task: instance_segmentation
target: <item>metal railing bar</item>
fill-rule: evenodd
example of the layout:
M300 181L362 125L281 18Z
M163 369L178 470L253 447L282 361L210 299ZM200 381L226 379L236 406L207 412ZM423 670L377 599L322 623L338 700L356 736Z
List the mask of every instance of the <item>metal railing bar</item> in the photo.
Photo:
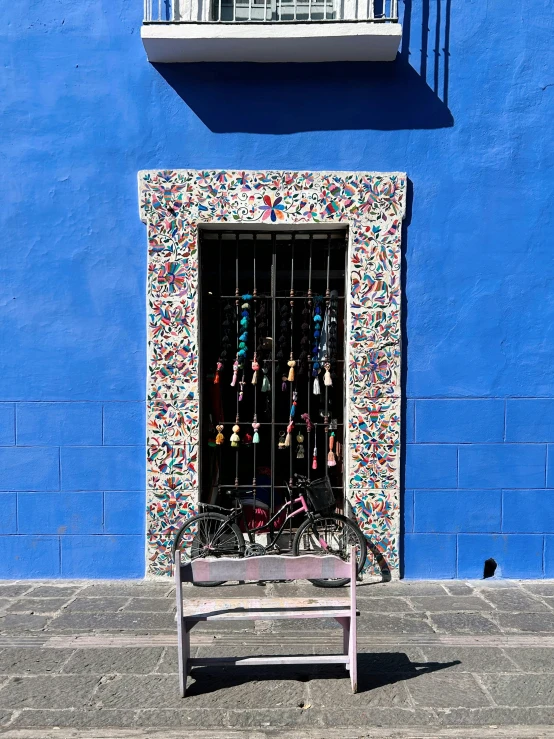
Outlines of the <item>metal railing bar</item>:
M260 426L267 426L276 425L285 428L288 424L285 422L275 422L275 423L268 421L264 422L260 422ZM235 423L235 421L220 421L220 425L232 427ZM312 422L315 427L322 426L322 427L326 425L324 421L318 422ZM295 424L295 428L300 427L305 427L306 425L304 422L300 421ZM344 422L337 422L337 427L341 427L344 426ZM386 444L378 444L381 446L386 446ZM376 399L376 402L379 402L379 399Z
M173 24L178 25L182 24L193 25L206 25L219 23L217 20L174 20L176 21L150 19L143 22L149 25L166 25ZM398 19L393 19L386 17L380 18L354 18L356 19L332 18L328 19L329 22L336 22L354 24L370 20L376 24L383 23L398 22ZM280 21L283 25L287 24L292 25L305 25L314 22L320 22L316 20L306 20L298 19L295 21ZM264 21L261 20L243 21L230 20L228 21L222 21L222 24L230 24L239 22L243 25L257 25Z
M219 483L217 486L218 489L224 488L245 489L252 489L254 485L235 485L232 483ZM286 490L287 488L286 486L276 485L274 487L275 490ZM333 490L343 490L343 486L331 486ZM263 487L268 487L264 485Z
M283 295L281 296L277 295L277 297L286 298L293 300L302 300L307 298L307 295L299 295L291 296ZM219 296L219 300L226 300L233 299L237 296L233 295L223 295ZM270 298L271 296L270 294L258 293L258 298ZM342 295L341 296L337 296L336 300L345 300L346 296Z

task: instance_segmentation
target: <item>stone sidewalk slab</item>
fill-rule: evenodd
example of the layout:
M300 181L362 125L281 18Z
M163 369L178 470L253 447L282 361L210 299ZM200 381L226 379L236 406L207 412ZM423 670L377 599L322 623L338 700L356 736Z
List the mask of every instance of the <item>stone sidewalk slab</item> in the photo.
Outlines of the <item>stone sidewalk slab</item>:
M370 737L481 737L554 737L554 583L486 581L397 582L362 585L359 589L359 692L353 696L345 669L337 665L257 667L194 668L185 700L178 696L176 641L173 587L169 582L0 582L0 738L15 739L91 739L162 738L261 739L344 739ZM341 651L341 630L333 621L321 619L308 622L240 622L197 626L190 635L193 655L229 656L331 653ZM186 588L193 597L269 597L275 595L336 597L337 591L316 589L306 582L268 584L230 584L213 589Z

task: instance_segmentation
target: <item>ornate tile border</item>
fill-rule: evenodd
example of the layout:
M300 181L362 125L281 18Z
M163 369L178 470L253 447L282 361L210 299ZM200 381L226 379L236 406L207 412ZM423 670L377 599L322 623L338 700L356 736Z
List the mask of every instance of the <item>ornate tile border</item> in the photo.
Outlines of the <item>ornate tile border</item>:
M148 229L148 425L147 530L149 575L169 575L170 560L168 547L178 522L195 510L198 494L198 399L197 233L202 224L256 224L261 227L297 224L342 224L349 228L350 292L347 338L348 368L348 427L345 447L348 451L345 479L349 481L347 494L362 528L374 544L369 569L373 575L385 568L394 573L398 568L400 421L400 308L401 222L405 214L406 176L401 173L325 172L260 172L172 170L139 172L140 214Z

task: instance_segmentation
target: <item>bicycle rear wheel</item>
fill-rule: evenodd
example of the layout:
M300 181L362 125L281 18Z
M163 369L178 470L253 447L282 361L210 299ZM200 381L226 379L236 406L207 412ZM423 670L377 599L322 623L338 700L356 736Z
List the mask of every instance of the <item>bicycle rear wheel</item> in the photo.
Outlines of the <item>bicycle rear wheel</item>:
M223 514L206 512L185 520L175 536L172 549L174 557L177 549L181 549L184 561L208 557L243 557L245 548L245 541L242 533L237 525L229 521ZM194 582L195 585L204 587L221 585L224 581L216 582Z
M293 540L292 551L295 556L303 554L330 554L338 556L345 561L349 559L351 545L356 546L357 570L358 574L362 572L367 554L367 544L365 538L359 528L351 519L339 514L328 514L306 519L299 527ZM348 583L348 577L338 579L318 579L310 580L314 585L327 588L340 587Z

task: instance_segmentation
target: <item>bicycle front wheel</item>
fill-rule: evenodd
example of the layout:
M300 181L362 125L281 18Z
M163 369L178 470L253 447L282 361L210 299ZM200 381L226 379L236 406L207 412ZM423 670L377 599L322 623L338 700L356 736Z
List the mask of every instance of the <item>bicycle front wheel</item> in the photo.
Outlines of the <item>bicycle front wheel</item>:
M367 554L367 544L365 538L359 528L351 519L339 514L328 514L305 520L299 527L293 540L292 551L295 556L303 554L330 554L338 556L345 561L349 560L351 546L356 546L357 570L358 574L362 572ZM349 582L348 577L338 579L316 579L309 581L316 586L330 588L343 586Z
M237 525L229 521L227 517L221 514L207 512L185 520L175 536L172 549L174 557L177 549L181 549L184 561L210 557L243 557L245 549L245 541L242 533ZM194 582L198 586L214 586L221 585L224 581L218 582Z

